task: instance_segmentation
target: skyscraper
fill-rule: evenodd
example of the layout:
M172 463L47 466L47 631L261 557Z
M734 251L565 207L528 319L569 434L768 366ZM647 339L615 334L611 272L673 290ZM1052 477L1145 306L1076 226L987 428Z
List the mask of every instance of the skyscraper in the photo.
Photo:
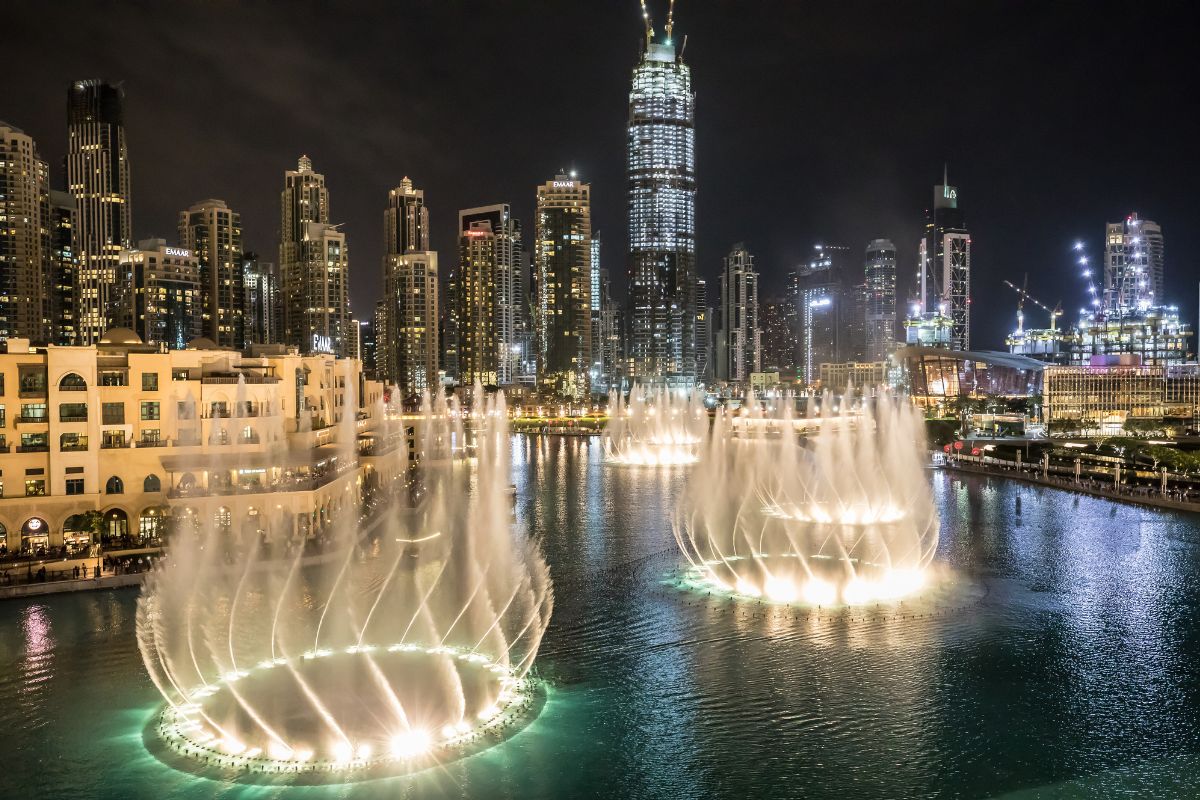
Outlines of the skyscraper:
M855 309L852 291L847 290L858 283L850 279L849 248L817 244L813 260L799 269L792 282L799 334L798 378L811 385L818 381L821 363L837 363L847 360L852 348L850 337Z
M310 158L301 155L296 170L285 171L285 185L281 194L280 277L283 299L283 343L300 348L301 354L328 353L345 356L350 352L351 319L349 305L349 257L345 235L329 222L329 203L323 175L314 172Z
M240 214L231 210L223 200L209 199L195 204L179 215L179 239L182 247L192 250L200 265L202 320L203 335L221 347L240 349L245 345L245 304L242 257L243 253Z
M707 280L697 277L696 284L696 341L697 379L704 383L711 383L715 376L716 358L714 351L714 337L715 309L710 303Z
M650 17L646 17L645 50L632 75L628 123L628 204L630 239L629 292L630 357L634 377L639 380L691 386L696 380L695 220L694 101L690 70L676 52L669 20L662 43L655 43Z
M788 310L791 304L779 298L760 300L759 307L759 320L761 332L761 352L762 372L777 372L791 376L794 375L796 347L795 337L789 325Z
M411 400L438 386L438 356L439 289L437 253L429 249L429 216L422 190L414 189L411 180L405 176L398 188L390 190L388 206L384 213L384 237L387 250L384 257L384 294L380 316L382 336L377 333L377 361L381 368L376 378L399 387L402 399Z
M76 324L78 308L75 298L76 284L76 274L79 264L79 259L76 239L77 211L74 197L66 191L50 190L50 223L52 292L51 311L54 342L60 345L74 345L77 340Z
M133 287L117 282L121 250L131 245L132 240L130 170L124 127L124 93L120 87L95 80L73 82L68 91L68 143L66 161L69 192L74 196L77 208L77 243L80 264L76 272L77 344L91 345L99 340L114 313L124 313Z
M1164 247L1161 227L1153 221L1140 219L1135 211L1122 222L1107 224L1105 242L1104 284L1105 298L1108 308L1114 310L1128 310L1166 304L1163 291L1164 269Z
M53 286L49 175L47 163L40 158L34 140L19 129L0 121L0 338L23 337L38 343L53 342L52 306Z
M719 379L740 382L748 381L751 373L761 371L761 332L759 328L758 297L758 274L754 268L753 257L743 243L737 243L724 260L724 269L721 276L721 327L718 339L717 374Z
M598 232L594 232L591 240L590 273L591 341L592 345L591 366L592 392L602 393L606 390L603 370L603 344L601 328L602 280L601 253L601 242Z
M257 253L246 252L241 255L245 338L245 345L258 344L275 344L281 341L282 314L278 272L274 263L261 261Z
M505 385L515 381L520 357L518 333L520 314L518 307L518 273L524 261L521 225L512 215L509 204L497 204L459 211L460 265L457 276L458 306L456 317L460 382L470 384L478 378L486 384Z
M199 259L189 249L169 246L161 238L140 241L136 248L123 251L120 258L123 272L128 275L132 285L131 306L128 313L114 318L128 321L143 342L163 344L170 349L184 349L194 339L202 335L203 293L201 288Z
M874 239L866 246L865 273L866 303L865 315L866 333L866 360L871 361L881 361L886 359L895 347L897 318L896 313L896 248L889 239Z
M590 185L566 175L559 175L536 188L535 262L538 288L539 341L540 361L538 382L544 388L564 397L580 400L590 395L592 356L592 247Z
M970 346L970 270L971 242L958 201L957 188L948 184L948 178L944 172L943 184L934 187L934 201L932 209L927 211L927 220L918 255L922 312L927 314L940 311L951 320L950 349L967 350Z

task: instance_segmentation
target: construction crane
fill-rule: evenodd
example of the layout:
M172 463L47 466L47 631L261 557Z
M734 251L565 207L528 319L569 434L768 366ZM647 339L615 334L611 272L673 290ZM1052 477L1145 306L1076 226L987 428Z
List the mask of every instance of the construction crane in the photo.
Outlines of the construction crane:
M1028 299L1050 315L1050 331L1057 332L1057 318L1063 315L1063 311L1061 301L1052 309L1042 302L1028 293L1026 288L1017 286L1005 278L1003 282L1020 296L1017 313L1018 319L1018 333L1023 333L1023 302ZM1024 283L1027 288L1027 273Z

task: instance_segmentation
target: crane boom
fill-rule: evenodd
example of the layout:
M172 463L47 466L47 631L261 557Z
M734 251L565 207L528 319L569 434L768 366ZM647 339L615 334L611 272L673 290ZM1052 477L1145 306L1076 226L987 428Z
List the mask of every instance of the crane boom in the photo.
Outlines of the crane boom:
M1018 316L1022 316L1021 304L1027 299L1032 302L1045 311L1050 315L1050 327L1052 331L1056 329L1057 321L1057 317L1062 315L1061 302L1053 310L1044 303L1028 293L1026 289L1017 286L1009 280L1004 279L1004 283L1010 288L1017 292L1021 299L1021 303L1018 307Z

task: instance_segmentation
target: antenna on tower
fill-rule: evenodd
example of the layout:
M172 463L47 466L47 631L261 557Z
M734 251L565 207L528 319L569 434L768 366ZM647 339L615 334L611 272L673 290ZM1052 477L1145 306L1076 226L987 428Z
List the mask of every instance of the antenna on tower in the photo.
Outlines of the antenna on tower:
M640 0L643 18L645 27L646 44L648 50L651 43L652 43L653 33L652 23L650 15L646 5L646 0Z
M667 20L665 28L666 38L666 43L670 45L673 28L673 9L675 0L670 0Z

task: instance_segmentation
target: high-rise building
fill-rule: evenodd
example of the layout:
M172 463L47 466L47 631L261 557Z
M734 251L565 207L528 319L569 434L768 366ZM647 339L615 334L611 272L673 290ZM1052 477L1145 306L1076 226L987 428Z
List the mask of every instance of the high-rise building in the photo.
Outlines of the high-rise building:
M524 261L521 225L512 215L509 204L497 204L459 211L459 234L458 307L456 315L460 382L470 384L479 378L484 384L503 385L515 382L520 356L518 334L520 315L518 304L519 271Z
M703 383L711 383L715 376L716 365L714 324L716 319L714 307L710 304L707 281L701 277L696 279L696 341L697 379Z
M49 175L48 165L40 157L34 140L23 131L0 121L0 340L12 337L26 338L38 343L48 343L54 341L53 308L53 286Z
M77 208L76 235L79 263L76 273L77 345L91 345L98 341L115 313L122 314L128 306L132 287L118 280L120 255L132 243L130 168L124 126L124 94L122 88L96 80L81 80L72 84L68 91L68 143L66 161L69 192L74 196Z
M438 335L439 309L438 253L426 250L386 256L383 323L386 329L386 342L378 351L383 370L377 379L398 386L404 400L417 398L426 390L433 391L438 387L439 351Z
M918 257L922 314L928 315L939 312L951 320L950 349L970 350L970 272L971 242L958 201L958 189L948 184L948 176L944 173L943 184L934 186L934 200L932 209L928 210L924 235L919 246Z
M753 257L743 242L734 245L725 259L720 285L721 326L718 338L717 375L719 379L740 382L748 381L751 373L761 371L761 332L759 328L758 297L758 274L754 267Z
M558 175L553 179L537 187L534 263L538 286L539 341L540 361L538 382L542 387L563 397L581 399L590 395L592 356L592 249L590 185L566 175Z
M282 313L278 271L274 263L261 261L257 253L247 251L241 255L241 268L244 298L243 302L245 337L245 347L254 344L273 344L281 342Z
M422 392L435 389L438 384L438 361L439 287L437 253L429 250L429 216L422 190L414 189L411 180L405 176L398 188L390 190L388 205L384 213L384 293L379 318L382 336L376 333L379 380L399 387L402 398L409 401L419 398Z
M605 390L602 361L603 343L601 329L601 300L602 296L601 285L602 281L601 252L601 242L598 232L594 232L591 240L590 275L591 341L592 345L591 366L592 392L602 394Z
M625 365L622 343L622 314L621 307L611 293L611 283L608 270L602 268L600 276L601 293L599 319L600 353L600 392L605 394L612 390L620 387Z
M367 380L377 380L375 376L375 366L377 362L377 342L374 319L359 321L359 339L360 347L359 358L362 363L362 375Z
M54 342L60 345L75 345L78 335L76 325L78 309L75 298L76 284L76 273L79 266L79 258L76 239L77 210L74 197L69 192L51 190L49 203L50 223L52 292L51 309Z
M789 324L788 310L791 304L781 298L772 298L759 301L759 324L761 332L761 359L762 371L794 375L796 347L795 338Z
M792 280L793 301L799 328L799 346L797 377L812 386L819 380L821 364L854 360L852 335L857 307L854 289L860 283L851 279L850 250L846 247L817 244L813 259L797 271Z
M168 246L163 239L142 240L136 248L123 251L120 257L121 272L127 275L132 285L132 302L128 315L120 315L121 321L131 321L130 326L145 343L163 344L169 349L184 349L193 340L203 335L203 292L201 287L199 258L187 248Z
M243 253L240 214L230 209L222 199L208 199L195 204L180 214L178 231L181 246L191 250L199 260L203 310L202 321L203 334L220 347L241 348L245 343L245 305L242 257Z
M1129 310L1165 304L1166 300L1163 292L1164 270L1164 247L1161 227L1153 221L1140 219L1136 213L1132 213L1122 222L1107 224L1105 242L1104 287L1106 304L1110 310Z
M447 383L461 383L461 374L459 354L460 350L459 337L460 289L461 281L458 272L452 271L447 277L445 299L439 314L439 341L440 345L439 364ZM460 240L460 254L462 244Z
M689 68L677 54L668 23L663 41L656 44L648 16L644 51L632 75L627 134L630 249L629 278L629 356L635 380L690 386L697 379L695 230L694 95Z
M281 195L280 262L280 280L283 298L283 343L300 348L301 354L326 353L344 356L350 351L351 319L349 301L349 257L345 234L329 223L329 203L323 175L313 171L311 160L306 156L301 156L296 170L285 171L285 185Z
M865 263L865 307L866 360L872 362L884 361L890 355L896 344L897 317L896 302L896 247L889 239L874 239L867 245Z

